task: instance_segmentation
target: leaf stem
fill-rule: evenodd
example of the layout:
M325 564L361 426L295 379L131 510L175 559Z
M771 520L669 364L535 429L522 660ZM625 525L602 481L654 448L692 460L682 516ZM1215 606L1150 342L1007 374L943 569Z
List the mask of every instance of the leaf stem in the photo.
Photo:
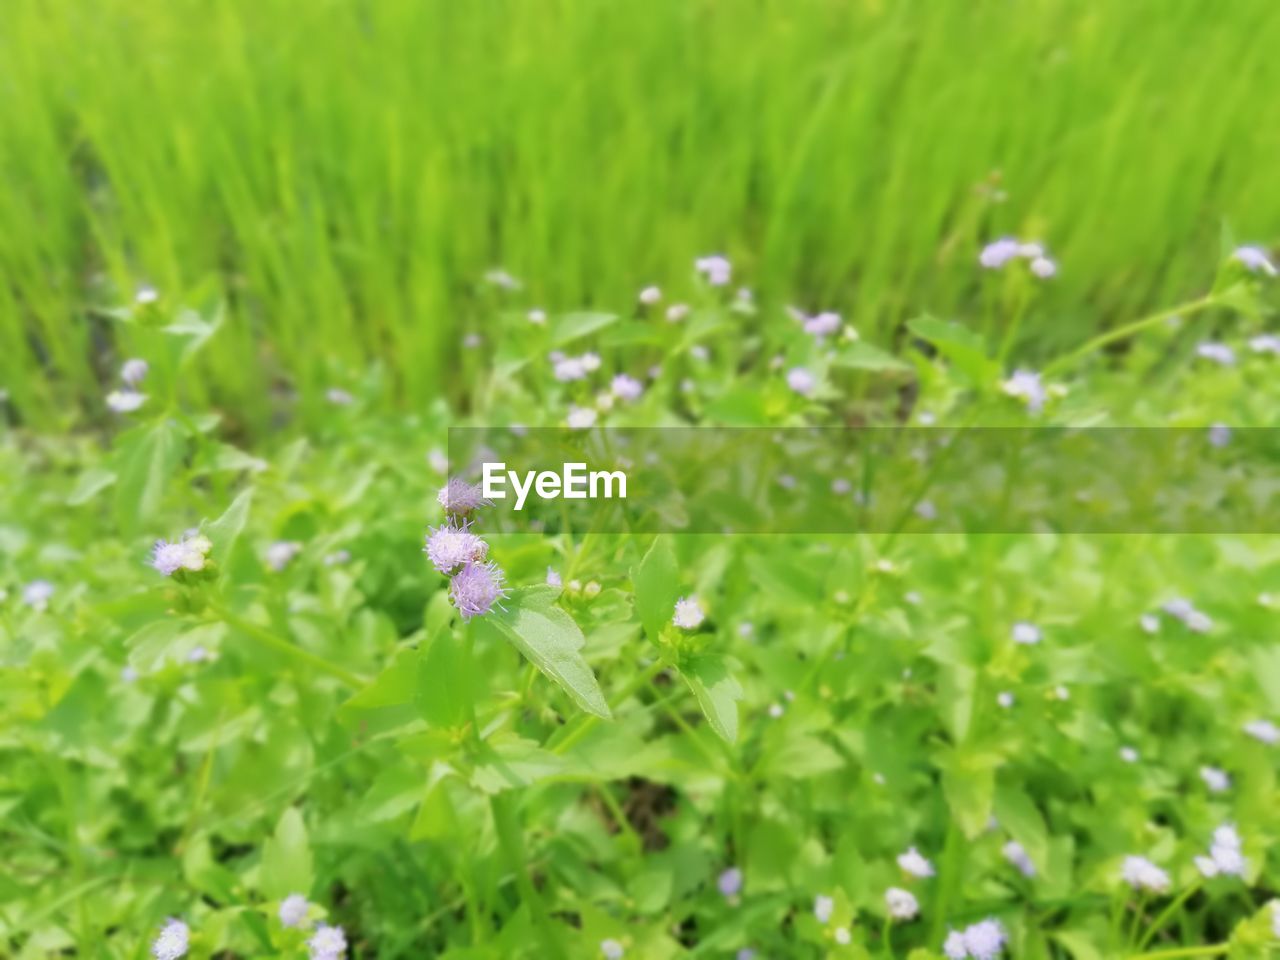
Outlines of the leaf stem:
M1202 297L1174 307L1154 313L1128 324L1109 330L1090 339L1077 349L1062 356L1046 365L1041 372L1043 377L1047 377L1071 366L1081 359L1112 343L1135 335L1149 328L1174 317L1198 312L1216 306L1219 301L1212 293Z
M367 680L326 659L299 646L265 628L242 617L216 601L209 599L209 608L221 619L230 626L251 637L263 645L308 665L321 672L340 680L352 688L359 689L367 684Z
M1200 888L1201 884L1198 880L1190 886L1170 902L1166 908L1152 922L1137 944L1139 950L1145 949L1158 932L1168 921Z
M1230 948L1226 943L1196 947L1181 947L1128 955L1127 960L1181 960L1181 958L1192 958L1220 956L1226 954Z

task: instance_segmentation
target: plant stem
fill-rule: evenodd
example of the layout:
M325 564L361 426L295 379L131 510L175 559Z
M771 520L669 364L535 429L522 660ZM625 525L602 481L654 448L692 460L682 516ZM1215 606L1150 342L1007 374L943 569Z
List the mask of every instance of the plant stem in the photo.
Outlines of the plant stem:
M523 834L512 793L506 791L490 796L490 804L500 845L507 867L514 875L520 898L530 911L536 928L542 941L543 956L550 958L564 957L565 953L552 925L544 901L534 885L527 869L525 854L523 847Z
M1196 947L1182 947L1129 955L1125 960L1177 960L1177 958L1192 958L1220 956L1227 953L1229 949L1228 943Z
M210 600L209 607L224 622L266 646L312 667L319 671L342 681L353 688L359 689L367 684L367 680L324 658L290 642L267 629L240 616L218 602Z
M1198 891L1201 884L1197 881L1190 886L1171 902L1157 917L1149 926L1146 932L1138 942L1137 946L1139 950L1145 949L1159 931L1186 901Z
M1043 377L1047 377L1071 366L1079 360L1114 342L1128 338L1173 317L1195 313L1215 305L1219 302L1212 293L1200 298L1169 309L1156 312L1131 323L1105 332L1088 340L1079 348L1058 358L1045 366L1041 372Z

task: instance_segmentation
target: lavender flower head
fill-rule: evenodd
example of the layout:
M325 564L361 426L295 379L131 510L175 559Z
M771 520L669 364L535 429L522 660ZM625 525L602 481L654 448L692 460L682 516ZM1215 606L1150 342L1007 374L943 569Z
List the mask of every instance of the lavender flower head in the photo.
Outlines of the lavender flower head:
M281 903L278 910L278 917L283 927L294 928L302 926L306 920L309 906L308 902L305 896L296 893L288 895Z
M105 401L108 408L115 413L127 413L137 411L146 400L147 396L132 389L127 389L122 391L112 391L106 395Z
M556 588L562 587L563 583L560 573L550 566L547 567L545 582L547 585Z
M1000 955L1007 940L1007 935L1002 925L996 919L988 918L967 928L964 933L964 940L968 955L975 960L994 960Z
M598 417L597 412L594 408L571 405L566 415L565 425L570 429L583 430L589 429L596 424Z
M812 373L802 367L796 367L787 372L786 378L788 386L795 392L803 397L812 393L816 385L816 381Z
M1243 731L1252 738L1267 745L1274 745L1280 742L1280 728L1270 721L1265 719L1259 719L1247 722L1243 727Z
M449 575L457 568L469 562L482 561L487 554L488 546L484 540L469 531L469 521L463 521L460 527L451 519L437 528L429 528L424 549L430 562L438 572Z
M1043 384L1039 373L1022 369L1016 369L1007 380L1002 383L1001 387L1005 394L1023 401L1030 413L1037 414L1041 412L1047 399L1048 394Z
M338 387L331 387L326 390L325 395L326 399L331 405L338 406L350 406L354 401L354 397L350 392Z
M499 601L507 596L504 584L504 573L492 562L467 561L452 578L449 589L450 599L465 620L484 615Z
M131 387L136 387L146 376L149 370L149 365L144 359L132 358L123 363L120 373L122 381Z
M278 541L271 544L266 551L265 558L267 564L274 572L282 572L302 550L302 545L295 541Z
M183 922L174 918L170 918L166 922L152 945L151 952L155 960L178 960L188 953L190 931L188 926Z
M812 317L805 318L803 322L804 331L818 339L838 333L841 327L841 319L839 314L830 311L820 313Z
M1163 894L1169 889L1170 879L1168 874L1145 857L1132 855L1125 857L1121 867L1121 879L1135 889Z
M49 599L53 596L54 590L53 584L46 580L38 579L27 584L23 590L23 601L30 607L41 612L47 608Z
M1261 353L1280 354L1280 335L1272 334L1261 334L1251 338L1249 344L1252 351L1256 353Z
M1196 356L1226 366L1230 366L1236 364L1236 357L1232 348L1225 344L1214 342L1203 342L1196 347Z
M698 258L695 262L695 270L704 277L707 283L713 286L725 286L730 283L732 270L728 259L720 255L710 255Z
M921 854L913 845L897 857L897 862L900 868L908 874L918 878L928 878L934 876L935 871L931 862Z
M637 400L643 393L643 384L638 380L626 374L617 374L611 382L611 393L620 400L627 401Z
M820 923L825 924L829 922L834 909L834 901L832 897L824 895L819 895L815 897L813 909L814 916Z
M1200 767L1199 776L1210 792L1217 793L1225 792L1230 789L1231 783L1230 775L1222 769L1207 765Z
M1012 626L1011 637L1015 643L1026 645L1036 645L1042 640L1042 634L1038 626L1026 621L1018 621Z
M743 873L738 867L730 867L721 873L717 880L717 888L722 895L727 898L736 897L741 891L743 884Z
M919 905L917 899L911 892L901 888L891 887L886 890L885 896L886 910L892 919L908 921L913 919L919 914Z
M1248 271L1273 276L1277 276L1277 268L1269 259L1265 250L1257 246L1246 245L1238 247L1230 257L1244 266Z
M624 946L614 938L606 938L600 942L600 951L605 960L622 960L625 954Z
M1015 840L1008 840L1001 849L1005 859L1027 878L1033 878L1036 874L1036 869L1023 846Z
M691 630L697 629L704 621L705 615L696 598L690 597L682 597L677 600L672 621L674 625L682 629Z
M1002 237L986 245L979 254L979 264L986 269L999 269L1012 260L1019 256L1020 245L1017 240L1010 237Z
M174 542L159 540L153 545L151 565L164 576L171 576L181 569L197 572L204 569L208 555L212 548L212 543L207 537L197 535Z
M339 926L332 926L325 924L320 924L313 935L307 942L311 960L340 960L345 954L347 947L347 943L343 929Z
M469 483L459 477L454 477L439 491L437 499L446 512L458 516L466 516L480 507L491 505L490 501L484 498L481 485Z
M1243 856L1241 838L1232 824L1224 824L1215 829L1208 856L1198 856L1194 858L1195 864L1204 877L1225 876L1243 876L1247 867L1247 859Z
M638 296L639 302L644 305L653 305L657 303L661 300L661 289L653 284L642 289Z

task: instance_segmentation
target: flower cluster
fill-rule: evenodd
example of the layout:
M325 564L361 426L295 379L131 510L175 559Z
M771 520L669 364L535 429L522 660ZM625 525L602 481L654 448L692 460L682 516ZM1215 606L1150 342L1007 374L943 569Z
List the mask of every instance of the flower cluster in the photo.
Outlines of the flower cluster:
M1218 876L1243 876L1247 866L1247 861L1242 852L1242 844L1238 833L1232 824L1224 824L1215 829L1208 855L1195 857L1194 861L1201 874L1207 878Z
M1170 878L1167 872L1145 857L1132 855L1125 857L1121 867L1121 879L1136 890L1161 894L1167 892L1170 886Z
M449 597L465 621L486 614L506 596L504 573L496 564L487 560L488 544L477 535L471 532L469 515L482 506L491 505L483 497L481 488L457 478L451 478L439 494L438 500L447 512L445 523L430 529L425 540L424 552L435 569L450 578Z
M675 604L672 622L676 627L687 630L695 630L705 621L705 614L696 597L683 597L678 599Z
M345 955L347 943L343 929L339 926L333 926L321 923L317 927L314 933L307 943L310 954L310 960L341 960Z
M943 945L943 952L949 960L993 960L1000 955L1007 941L1007 935L1001 923L992 917L971 925L962 931L950 931Z
M1020 259L1029 261L1031 273L1041 279L1049 279L1057 274L1057 263L1049 257L1043 245L1036 242L1021 242L1011 237L1004 237L985 245L979 256L979 263L984 268L992 270L1000 269L1010 262Z
M151 952L155 960L177 960L187 954L189 947L190 931L188 926L180 920L171 917L165 923L152 945Z

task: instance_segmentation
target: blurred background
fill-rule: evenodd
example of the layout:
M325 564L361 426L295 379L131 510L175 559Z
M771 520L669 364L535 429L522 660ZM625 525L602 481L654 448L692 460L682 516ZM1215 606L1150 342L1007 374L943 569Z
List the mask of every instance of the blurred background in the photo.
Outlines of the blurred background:
M89 3L9 0L0 32L0 165L0 381L15 420L53 430L105 417L100 397L124 353L110 311L150 286L170 302L225 303L227 323L184 388L250 435L271 426L264 390L297 392L299 417L323 417L323 389L377 368L380 403L410 409L462 388L450 379L465 330L483 330L497 309L627 307L643 285L687 278L695 255L728 254L760 302L840 310L871 342L894 349L906 320L926 309L945 318L981 306L975 256L982 243L1005 232L1046 241L1061 262L1059 281L1021 326L1024 351L1049 353L1154 304L1168 304L1210 283L1225 227L1238 240L1274 240L1280 215L1275 159L1280 151L1280 20L1273 0L1078 2L1074 0L643 0L295 2L291 0L105 0ZM519 291L483 281L496 268L519 280Z

